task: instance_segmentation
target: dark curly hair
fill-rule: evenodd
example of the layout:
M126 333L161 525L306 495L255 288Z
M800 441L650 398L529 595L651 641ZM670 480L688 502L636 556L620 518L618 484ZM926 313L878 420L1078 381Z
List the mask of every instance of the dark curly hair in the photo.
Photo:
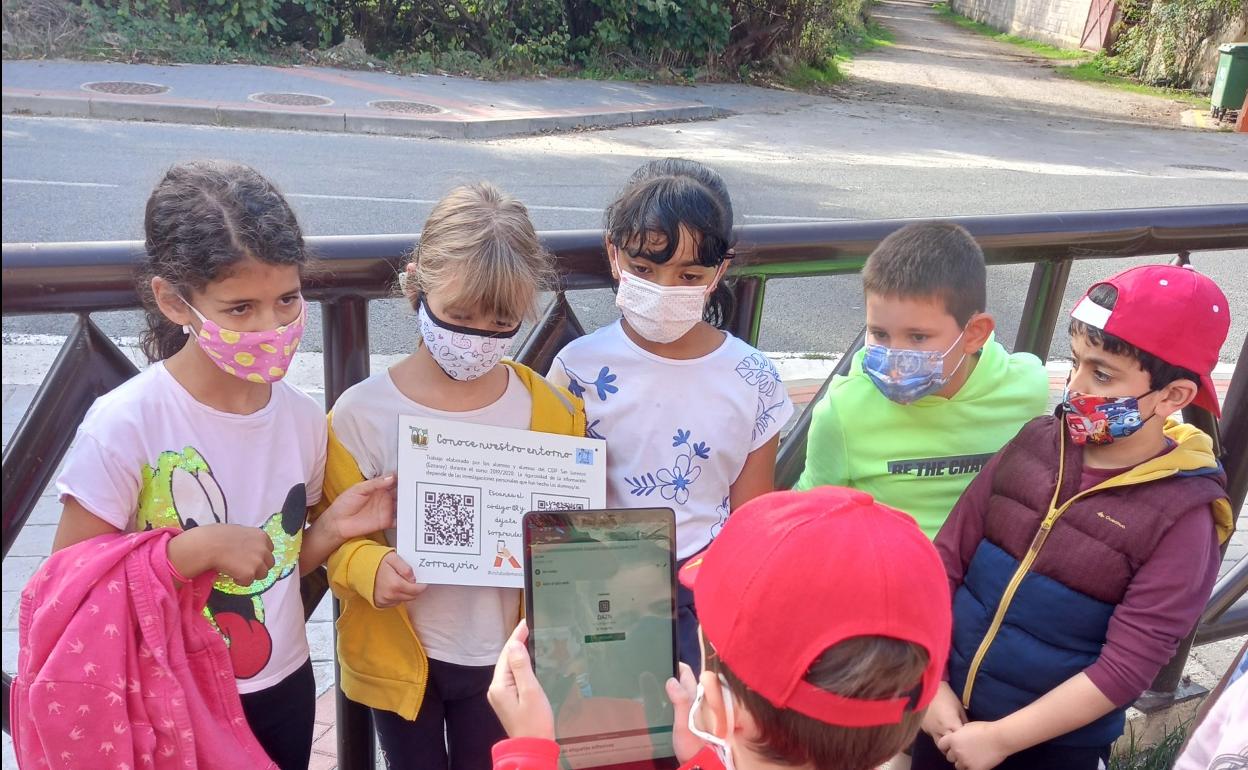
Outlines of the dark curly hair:
M140 342L150 362L167 359L183 347L186 335L160 311L151 287L152 278L159 277L173 285L184 297L228 276L236 263L248 258L274 265L297 265L302 273L308 260L300 225L285 199L271 182L249 166L225 161L199 160L177 164L168 170L147 201L144 224L146 253L138 269L138 292L143 301L148 326Z
M633 173L623 191L605 212L607 239L611 244L629 253L631 243L644 245L646 233L664 234L667 244L661 252L643 252L635 246L633 256L642 256L659 265L668 262L677 249L682 225L696 236L697 263L706 267L717 267L726 259L731 258L734 244L732 202L723 179L717 172L698 162L679 158L665 158L649 162ZM704 315L706 321L721 329L730 326L735 310L735 298L728 279L720 281L708 300Z

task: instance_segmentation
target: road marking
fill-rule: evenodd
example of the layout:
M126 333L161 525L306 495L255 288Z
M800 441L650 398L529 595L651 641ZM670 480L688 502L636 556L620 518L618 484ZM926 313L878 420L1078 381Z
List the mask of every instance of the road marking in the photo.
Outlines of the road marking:
M741 217L748 219L785 221L833 222L834 221L850 221L846 218L820 217L780 215L767 215L745 214Z
M435 206L438 200L401 197L345 195L300 193L287 193L285 197L298 199L395 203ZM782 215L767 215L745 214L742 218L763 220L824 222L829 221L845 221L841 218L796 216ZM526 204L526 209L533 210L590 213L602 213L604 209L598 208L533 204Z
M295 193L287 193L285 197L318 200L335 200L426 205L436 205L439 200L398 197L341 195ZM592 213L602 213L602 208L536 205L526 204L526 208L532 210L543 210Z
M439 200L401 197L322 194L302 193L286 193L287 198L298 199L410 204L431 206L437 204ZM120 188L118 184L29 179L3 178L3 184L19 184L92 188ZM845 220L840 218L776 215L743 214L741 218L760 220L825 222ZM601 214L604 210L600 208L533 204L525 207L530 210Z
M87 182L82 182L47 180L7 178L1 180L3 184L18 184L91 188L118 188L121 186L117 184Z

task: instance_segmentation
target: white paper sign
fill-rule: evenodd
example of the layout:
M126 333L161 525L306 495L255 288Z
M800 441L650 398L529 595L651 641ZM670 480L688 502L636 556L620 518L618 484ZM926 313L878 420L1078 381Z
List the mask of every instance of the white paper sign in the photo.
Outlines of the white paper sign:
M600 440L410 416L399 416L397 550L421 583L505 587L524 587L522 517L527 511L605 508L606 444Z

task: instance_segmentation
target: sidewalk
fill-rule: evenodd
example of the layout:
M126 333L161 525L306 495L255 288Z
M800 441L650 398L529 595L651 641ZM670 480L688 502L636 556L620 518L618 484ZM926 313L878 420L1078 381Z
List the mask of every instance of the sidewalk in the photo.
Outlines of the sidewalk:
M313 67L280 67L253 65L156 65L97 62L12 60L3 62L3 113L168 122L206 125L466 139L670 121L711 119L739 109L782 109L809 102L805 96L735 85L673 86L606 81L550 79L491 81L449 76L407 75Z
M22 588L49 554L61 508L52 489L46 489L3 563L3 670L11 674L16 670L18 597ZM333 636L331 603L328 594L308 622L307 629L318 694L313 760L309 770L332 770L337 766L334 706ZM3 445L7 447L57 349L56 345L5 345L3 351ZM771 354L800 413L809 405L826 376L836 364L836 359L812 359L792 354ZM1186 671L1195 683L1212 689L1229 664L1233 655L1243 643L1243 638L1195 649ZM323 399L319 353L300 353L291 369L290 380L318 399ZM1248 516L1241 517L1219 574L1223 574L1240 559L1248 556ZM1065 363L1049 363L1051 404L1057 404L1066 376ZM1224 397L1230 380L1229 367L1222 366L1213 376L1220 397ZM3 770L16 770L11 741L6 734L3 741ZM383 369L399 356L376 356L371 357L372 372ZM137 357L137 352L127 346L126 352Z

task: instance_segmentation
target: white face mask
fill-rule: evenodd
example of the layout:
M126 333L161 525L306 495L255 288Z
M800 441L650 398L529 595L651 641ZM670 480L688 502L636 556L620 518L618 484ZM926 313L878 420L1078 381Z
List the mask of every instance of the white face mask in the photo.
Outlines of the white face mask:
M690 709L688 724L690 732L705 742L711 745L725 770L735 770L732 754L731 747L725 738L721 738L702 729L697 722L697 715L700 711L703 703L705 694L703 686L700 682L697 686L695 699ZM721 673L719 677L721 685L721 692L724 700L726 717L726 734L730 736L734 729L734 706L733 697L725 677Z
M418 313L423 341L436 363L447 375L456 380L467 381L477 379L493 369L508 352L516 334L519 330L519 325L511 331L491 333L447 323L434 315L422 297Z
M709 286L670 287L658 285L623 270L616 260L616 267L620 277L615 303L633 330L649 341L662 344L673 342L685 335L702 319L706 299L723 273L725 262L721 264Z

